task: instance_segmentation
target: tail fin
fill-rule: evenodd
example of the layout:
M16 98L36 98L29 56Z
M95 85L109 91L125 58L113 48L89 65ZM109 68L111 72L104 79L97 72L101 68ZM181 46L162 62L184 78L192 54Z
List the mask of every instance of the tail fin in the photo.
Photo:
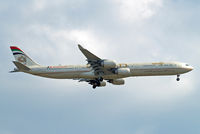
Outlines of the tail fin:
M24 65L29 67L30 66L39 66L39 64L35 63L32 59L27 56L22 50L15 46L10 46L12 52L14 56L16 61Z

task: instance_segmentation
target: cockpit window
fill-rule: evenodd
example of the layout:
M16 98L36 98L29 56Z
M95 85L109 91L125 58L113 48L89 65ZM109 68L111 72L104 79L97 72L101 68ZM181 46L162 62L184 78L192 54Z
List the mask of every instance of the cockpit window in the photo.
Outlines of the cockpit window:
M189 64L186 64L186 66L189 66Z

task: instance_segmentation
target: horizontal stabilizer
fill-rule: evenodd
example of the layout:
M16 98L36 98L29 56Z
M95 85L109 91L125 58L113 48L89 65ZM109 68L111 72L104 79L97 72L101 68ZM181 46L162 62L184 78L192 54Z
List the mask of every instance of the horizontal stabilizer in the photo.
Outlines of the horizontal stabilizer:
M19 62L15 61L12 62L16 65L15 66L20 70L18 71L27 71L31 70L31 69Z
M19 70L15 68L13 71L9 71L9 73L21 72Z

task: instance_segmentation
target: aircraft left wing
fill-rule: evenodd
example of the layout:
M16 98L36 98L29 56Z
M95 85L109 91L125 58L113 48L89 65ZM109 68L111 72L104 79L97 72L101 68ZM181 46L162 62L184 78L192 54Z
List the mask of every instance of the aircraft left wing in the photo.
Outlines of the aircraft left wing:
M93 68L95 75L99 76L100 77L104 75L108 75L113 73L111 69L112 68L106 68L105 69L104 64L102 64L105 60L102 59L98 57L86 49L84 48L80 45L78 45L78 46L80 50L85 56L87 59L88 64Z
M88 61L99 61L102 59L100 58L88 51L88 50L84 48L79 44L78 46L81 52L84 54Z

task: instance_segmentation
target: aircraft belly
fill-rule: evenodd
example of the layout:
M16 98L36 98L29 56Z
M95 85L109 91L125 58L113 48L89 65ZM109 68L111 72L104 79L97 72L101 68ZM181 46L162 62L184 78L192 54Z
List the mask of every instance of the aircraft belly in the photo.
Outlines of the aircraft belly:
M35 75L48 78L61 79L70 79L79 78L80 77L80 73L69 73L64 72L60 73L46 73L32 74Z
M57 73L53 74L48 74L48 77L56 78L61 79L66 79L75 78L79 77L79 74L77 73L62 73L56 74Z
M173 68L168 69L170 68L155 68L153 69L134 69L132 72L133 76L154 76L159 75L157 76L162 75L175 75L184 73L179 69Z

